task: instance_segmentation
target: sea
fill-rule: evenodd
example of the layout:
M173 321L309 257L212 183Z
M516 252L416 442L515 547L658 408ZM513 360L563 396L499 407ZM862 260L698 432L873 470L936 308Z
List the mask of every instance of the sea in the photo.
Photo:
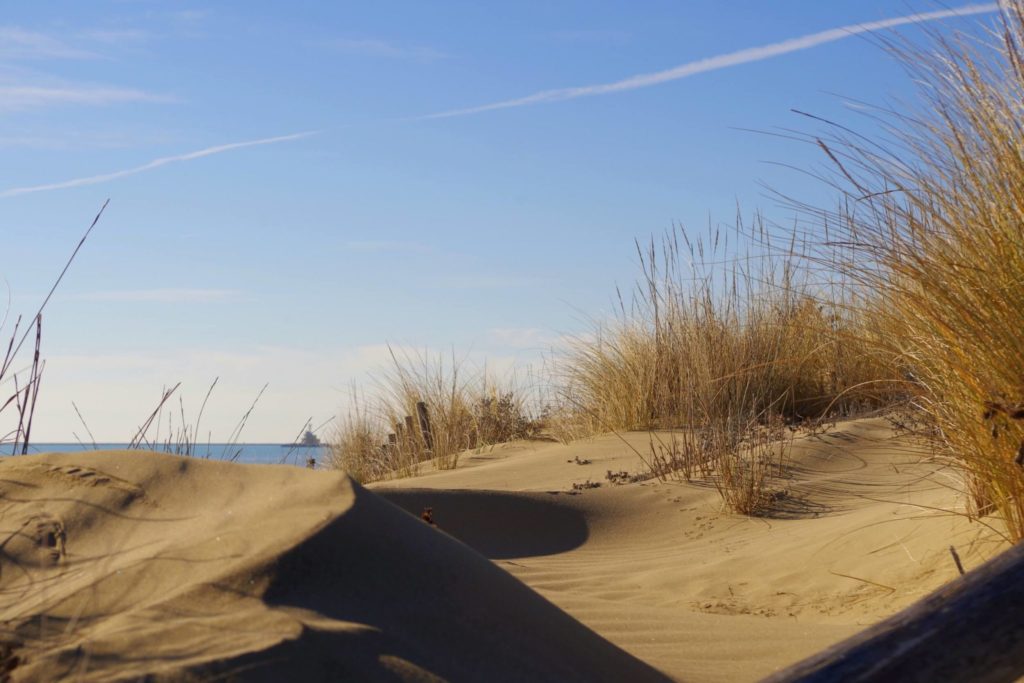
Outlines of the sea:
M196 444L192 457L215 460L232 460L236 462L252 464L283 464L307 467L309 458L315 459L315 468L322 468L326 465L329 453L329 446L315 446L311 447L275 444L210 444ZM64 452L80 452L94 450L118 450L128 448L128 443L109 443L85 444L77 443L30 443L29 453ZM0 455L11 455L12 444L2 444L0 448ZM158 445L148 450L166 451ZM19 445L18 453L22 452ZM145 452L140 451L140 457Z

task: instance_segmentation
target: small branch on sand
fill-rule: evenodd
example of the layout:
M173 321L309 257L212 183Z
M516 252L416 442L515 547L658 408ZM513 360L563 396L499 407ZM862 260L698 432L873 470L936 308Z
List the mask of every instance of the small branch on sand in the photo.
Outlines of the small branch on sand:
M889 586L869 580L850 575L829 570L829 573L841 577L846 578L875 586L884 589L891 593L896 592L894 587Z
M949 545L949 550L955 563L960 575L962 576L966 574L962 564L961 559L958 554L953 545Z

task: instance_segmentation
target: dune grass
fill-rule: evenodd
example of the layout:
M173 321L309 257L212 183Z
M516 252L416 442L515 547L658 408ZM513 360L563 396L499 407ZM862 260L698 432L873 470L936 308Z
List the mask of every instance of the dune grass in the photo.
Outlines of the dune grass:
M938 447L963 468L974 514L991 513L1002 520L1014 541L1024 539L1024 326L1024 48L1024 2L1014 0L1004 5L1002 28L984 40L934 37L928 49L892 45L919 85L920 104L913 113L875 112L889 123L889 139L878 144L834 126L829 137L814 140L835 163L838 184L846 188L848 199L842 211L822 215L838 241L851 247L852 258L845 261L844 271L875 298L870 312L880 333L877 345L892 366L900 370L919 410L932 421Z
M332 440L331 465L346 471L358 481L365 482L415 475L423 462L431 461L437 469L455 469L462 452L533 435L538 427L514 382L500 383L483 371L473 371L457 358L391 350L391 365L375 375L376 395L369 399L353 390L349 411L340 422ZM429 427L425 430L420 418L419 403L425 404Z
M901 402L926 423L939 451L962 468L973 515L995 515L1015 542L1024 539L1024 107L1024 0L1011 0L1003 4L1001 28L986 40L934 37L925 49L889 44L919 85L919 106L903 111L873 111L871 117L889 124L881 139L872 139L835 124L825 136L808 136L837 169L826 181L846 194L838 211L811 210L812 229L773 242L763 222L727 233L718 229L695 241L678 230L637 249L643 273L631 297L620 297L617 316L594 323L555 364L556 395L546 415L548 425L562 441L614 430L652 430L649 466L659 478L707 478L717 485L728 508L754 514L770 503L775 479L784 469L788 437L797 426ZM481 444L480 393L473 393L458 372L396 359L380 411L353 413L335 455L340 464L379 462L366 476L372 478L414 471L419 462L432 457L439 467L454 467L459 450ZM438 421L439 446L428 454L413 436L393 448L380 447L387 431L420 400L427 401Z
M653 437L650 466L658 477L711 478L732 510L752 514L767 505L772 479L780 473L787 449L782 427L888 402L892 388L878 382L890 372L869 351L871 335L841 287L816 284L802 245L792 240L777 250L759 218L753 230L713 231L703 239L692 240L681 230L638 249L643 275L628 306L621 298L617 318L596 324L590 335L576 340L561 367L563 397L598 430L682 430L666 437ZM726 239L736 235L749 251L738 254Z

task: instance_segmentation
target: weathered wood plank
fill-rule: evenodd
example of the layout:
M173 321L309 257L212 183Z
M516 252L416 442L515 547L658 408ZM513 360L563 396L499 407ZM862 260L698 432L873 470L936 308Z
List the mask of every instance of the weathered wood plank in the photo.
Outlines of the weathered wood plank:
M422 436L427 450L433 453L434 447L433 438L428 408L425 402L421 401L416 404L417 414L419 421Z
M897 614L830 648L766 679L763 683L852 681L865 682L897 681L906 682L957 681L988 683L1017 680L1024 676L1024 545L1018 545L946 585Z

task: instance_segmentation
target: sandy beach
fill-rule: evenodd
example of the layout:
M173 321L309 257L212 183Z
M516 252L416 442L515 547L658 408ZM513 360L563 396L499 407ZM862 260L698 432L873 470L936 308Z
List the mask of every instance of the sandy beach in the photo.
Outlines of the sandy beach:
M953 544L969 570L1005 547L986 527L949 512L960 508L953 480L922 446L877 418L843 422L823 434L797 436L788 481L770 515L749 518L725 512L713 486L648 480L614 485L606 472L640 472L643 464L621 438L611 434L568 446L544 441L518 442L467 455L457 469L361 487L339 472L225 463L143 452L106 452L7 457L0 461L3 537L0 561L0 621L18 662L11 680L197 680L758 680L892 614L958 576L948 549ZM643 453L650 435L630 432L623 437ZM430 507L436 529L419 518Z

